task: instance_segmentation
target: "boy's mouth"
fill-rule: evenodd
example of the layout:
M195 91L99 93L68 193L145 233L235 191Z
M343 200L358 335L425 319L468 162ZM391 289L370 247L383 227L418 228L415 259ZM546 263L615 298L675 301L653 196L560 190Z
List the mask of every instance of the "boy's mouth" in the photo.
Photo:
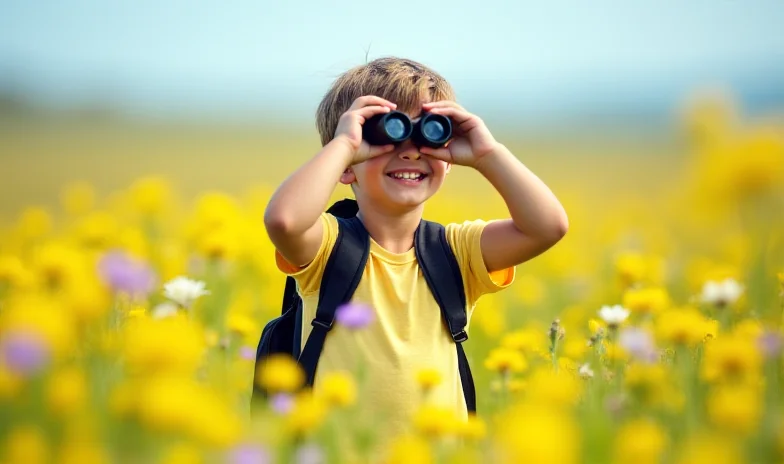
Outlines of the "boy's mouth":
M397 180L418 182L422 180L427 177L427 174L421 172L413 171L398 171L396 172L391 172L386 174L387 176Z

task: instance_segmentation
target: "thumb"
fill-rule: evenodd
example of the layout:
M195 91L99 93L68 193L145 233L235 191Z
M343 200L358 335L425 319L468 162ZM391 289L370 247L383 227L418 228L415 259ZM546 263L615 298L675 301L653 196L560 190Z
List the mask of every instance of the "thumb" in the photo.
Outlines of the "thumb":
M420 151L425 154L439 160L449 162L453 161L451 153L449 149L444 147L440 148L421 147Z

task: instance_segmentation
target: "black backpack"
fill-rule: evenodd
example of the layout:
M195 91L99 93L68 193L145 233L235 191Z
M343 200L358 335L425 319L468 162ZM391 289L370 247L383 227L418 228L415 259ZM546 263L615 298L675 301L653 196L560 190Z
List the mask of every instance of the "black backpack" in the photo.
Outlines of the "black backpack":
M358 207L355 200L345 199L332 205L327 211L337 218L339 226L336 242L326 264L320 287L319 300L315 318L311 322L313 328L301 352L302 301L297 292L294 278L287 277L282 306L281 315L267 323L262 332L256 354L256 370L261 361L272 354L285 353L298 360L305 373L307 386L313 385L319 359L328 333L332 326L337 308L351 300L363 273L369 252L369 234L357 217ZM468 338L464 329L467 323L465 291L459 266L445 235L445 229L441 224L422 220L415 234L415 254L425 279L441 310L443 318L456 346L460 376L468 412L476 412L475 387L467 358L462 345ZM259 387L254 380L251 402L252 409L268 397L268 393Z

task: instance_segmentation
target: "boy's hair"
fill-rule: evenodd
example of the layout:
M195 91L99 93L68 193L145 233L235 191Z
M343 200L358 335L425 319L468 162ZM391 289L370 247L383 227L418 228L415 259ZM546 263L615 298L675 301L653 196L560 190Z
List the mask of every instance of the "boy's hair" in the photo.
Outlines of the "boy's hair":
M454 91L450 84L440 75L422 64L411 60L393 57L384 57L353 68L339 76L320 103L317 110L317 126L320 134L322 145L328 144L333 138L340 118L357 98L366 95L375 95L397 104L397 110L408 113L417 111L424 101L455 100Z

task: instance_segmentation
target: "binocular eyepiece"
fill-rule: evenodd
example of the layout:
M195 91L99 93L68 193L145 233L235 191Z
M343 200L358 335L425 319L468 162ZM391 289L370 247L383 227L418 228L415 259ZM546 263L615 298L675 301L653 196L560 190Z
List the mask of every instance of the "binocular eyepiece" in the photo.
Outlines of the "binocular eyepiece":
M399 144L410 138L416 146L424 146L434 148L442 147L452 136L452 125L450 119L442 115L430 113L424 113L420 119L415 123L405 113L398 111L392 111L388 113L375 115L366 121L363 126L363 138L371 145Z

